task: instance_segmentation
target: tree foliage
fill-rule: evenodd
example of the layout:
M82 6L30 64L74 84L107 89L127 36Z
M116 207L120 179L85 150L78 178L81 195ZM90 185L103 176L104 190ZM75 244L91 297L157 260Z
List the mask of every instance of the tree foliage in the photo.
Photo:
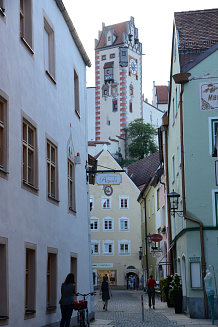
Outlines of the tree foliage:
M130 157L140 159L144 158L144 157L149 155L158 151L158 148L154 140L154 138L157 134L157 130L150 124L149 123L145 124L142 118L133 121L129 124L128 128L126 128L127 137L129 146L128 145L129 153Z

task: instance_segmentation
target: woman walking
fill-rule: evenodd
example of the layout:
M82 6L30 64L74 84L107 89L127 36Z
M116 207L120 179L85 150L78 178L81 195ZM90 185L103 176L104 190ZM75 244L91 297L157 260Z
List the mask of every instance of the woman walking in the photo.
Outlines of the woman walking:
M75 290L75 285L74 276L71 272L70 274L68 274L64 282L61 287L61 298L59 302L60 303L62 318L60 323L60 327L68 327L70 326L70 322L73 310L73 305Z
M107 311L108 303L109 298L110 300L110 287L106 276L104 276L103 279L103 281L101 285L101 289L100 293L102 296L102 300L104 304L103 306L103 310Z

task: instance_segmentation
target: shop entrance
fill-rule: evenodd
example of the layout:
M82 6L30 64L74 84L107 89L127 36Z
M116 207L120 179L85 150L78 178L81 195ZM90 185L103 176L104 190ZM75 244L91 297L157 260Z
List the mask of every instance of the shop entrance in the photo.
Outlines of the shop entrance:
M127 273L126 274L126 278L127 286L126 284L127 289L139 289L139 278L138 274L137 274L134 272L129 272Z
M97 273L97 284L100 285L101 285L104 276L107 275L109 283L111 284L109 285L117 285L117 271L115 270L98 270Z

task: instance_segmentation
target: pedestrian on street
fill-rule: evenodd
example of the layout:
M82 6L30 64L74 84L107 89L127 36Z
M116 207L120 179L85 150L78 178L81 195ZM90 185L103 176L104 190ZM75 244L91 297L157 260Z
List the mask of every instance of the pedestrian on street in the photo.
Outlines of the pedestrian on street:
M141 278L140 283L141 281L141 288L143 291L144 285L144 279L142 274Z
M103 310L107 311L108 303L109 298L110 300L110 296L111 292L109 284L107 280L107 278L105 275L103 278L103 283L102 281L100 293L102 296L102 300L104 304L103 306Z
M148 292L149 304L149 308L151 308L151 303L152 301L153 309L155 309L155 290L156 282L154 278L153 280L153 275L151 274L149 279L147 280L146 287L148 286Z
M135 280L133 276L131 274L130 279L130 288L133 289L134 288L134 284Z
M70 273L69 273L66 278L64 282L61 287L61 298L59 302L61 310L62 317L60 323L60 327L68 327L70 326L70 322L73 310L73 304L75 291L75 287L74 274Z

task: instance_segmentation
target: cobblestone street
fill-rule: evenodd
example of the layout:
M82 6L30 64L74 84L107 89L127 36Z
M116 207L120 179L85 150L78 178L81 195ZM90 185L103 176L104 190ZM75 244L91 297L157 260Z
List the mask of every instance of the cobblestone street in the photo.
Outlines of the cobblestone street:
M144 292L144 323L142 320L141 291L125 291L117 290L113 292L112 297L109 302L108 311L104 311L101 298L98 291L95 297L95 322L92 322L91 326L101 327L105 326L112 327L135 327L139 326L152 327L166 327L177 326L182 327L189 326L202 327L211 326L211 321L209 320L191 319L187 316L183 314L174 314L174 308L168 308L166 303L162 303L156 296L156 301L155 310L148 308L148 301L147 296Z

